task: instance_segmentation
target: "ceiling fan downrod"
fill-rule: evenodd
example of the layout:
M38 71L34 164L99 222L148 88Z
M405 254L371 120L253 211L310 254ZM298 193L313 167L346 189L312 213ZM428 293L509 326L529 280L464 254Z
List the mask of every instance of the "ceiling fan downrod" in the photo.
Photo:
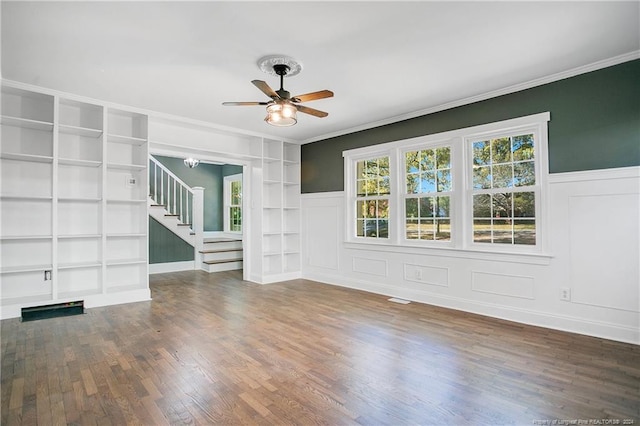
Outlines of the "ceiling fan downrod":
M280 89L275 92L283 99L290 99L290 93L284 89L283 84L284 76L286 76L290 69L289 65L283 64L274 64L273 68L276 74L280 76Z

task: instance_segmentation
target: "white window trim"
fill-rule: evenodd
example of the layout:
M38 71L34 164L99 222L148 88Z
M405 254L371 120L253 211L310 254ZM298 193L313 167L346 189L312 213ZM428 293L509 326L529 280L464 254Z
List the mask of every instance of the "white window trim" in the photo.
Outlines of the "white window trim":
M484 258L483 253L491 253L504 254L511 259L510 255L546 258L550 257L548 239L548 123L551 113L545 112L527 116L424 136L349 150L343 152L345 184L345 243L354 247L371 246L386 250L404 252L406 247L442 252L455 251L462 255L478 253L479 258ZM539 202L536 203L536 246L527 246L472 243L472 222L468 213L472 206L471 189L472 170L469 166L471 157L470 140L493 134L517 133L531 130L536 136L536 143L534 147L535 162ZM451 205L451 224L452 232L451 241L407 240L404 234L404 211L405 173L403 160L405 152L428 147L451 145L452 176L453 182ZM389 239L355 237L355 208L356 192L355 166L358 161L382 156L390 156L390 183L391 189L389 211Z
M223 216L224 226L223 228L225 233L233 234L242 235L243 231L232 231L230 228L231 187L231 183L239 181L242 185L242 192L244 196L243 174L241 173L239 174L224 176L223 181ZM242 217L242 228L244 228L244 211L243 204L240 205L243 216ZM244 201L244 197L242 197L242 202Z

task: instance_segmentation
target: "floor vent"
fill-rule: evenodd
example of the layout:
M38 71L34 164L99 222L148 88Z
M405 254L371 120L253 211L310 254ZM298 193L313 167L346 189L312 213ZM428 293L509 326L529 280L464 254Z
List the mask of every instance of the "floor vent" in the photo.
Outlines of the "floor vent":
M75 301L73 302L69 302L57 304L39 306L22 308L21 313L21 317L22 321L30 321L42 319L84 314L84 301Z
M394 297L387 300L395 303L404 304L408 304L411 302L408 300L397 298Z

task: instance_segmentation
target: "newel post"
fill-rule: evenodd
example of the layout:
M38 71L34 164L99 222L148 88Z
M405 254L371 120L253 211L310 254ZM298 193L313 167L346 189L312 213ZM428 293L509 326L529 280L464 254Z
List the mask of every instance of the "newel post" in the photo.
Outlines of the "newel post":
M204 217L203 213L204 205L204 187L193 187L192 224L192 228L195 235L194 258L195 270L201 269L202 265L202 254L200 253L203 249L204 229Z

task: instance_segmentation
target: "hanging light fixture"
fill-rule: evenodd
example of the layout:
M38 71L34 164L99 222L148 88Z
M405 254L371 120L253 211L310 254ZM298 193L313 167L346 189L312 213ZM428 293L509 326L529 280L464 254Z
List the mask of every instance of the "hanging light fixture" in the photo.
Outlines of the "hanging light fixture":
M200 161L196 159L190 157L185 159L184 160L185 167L186 166L190 168L194 168L198 165Z
M297 122L297 108L286 100L277 100L269 103L266 108L267 112L267 115L264 120L269 124L274 126L283 127L295 125Z

